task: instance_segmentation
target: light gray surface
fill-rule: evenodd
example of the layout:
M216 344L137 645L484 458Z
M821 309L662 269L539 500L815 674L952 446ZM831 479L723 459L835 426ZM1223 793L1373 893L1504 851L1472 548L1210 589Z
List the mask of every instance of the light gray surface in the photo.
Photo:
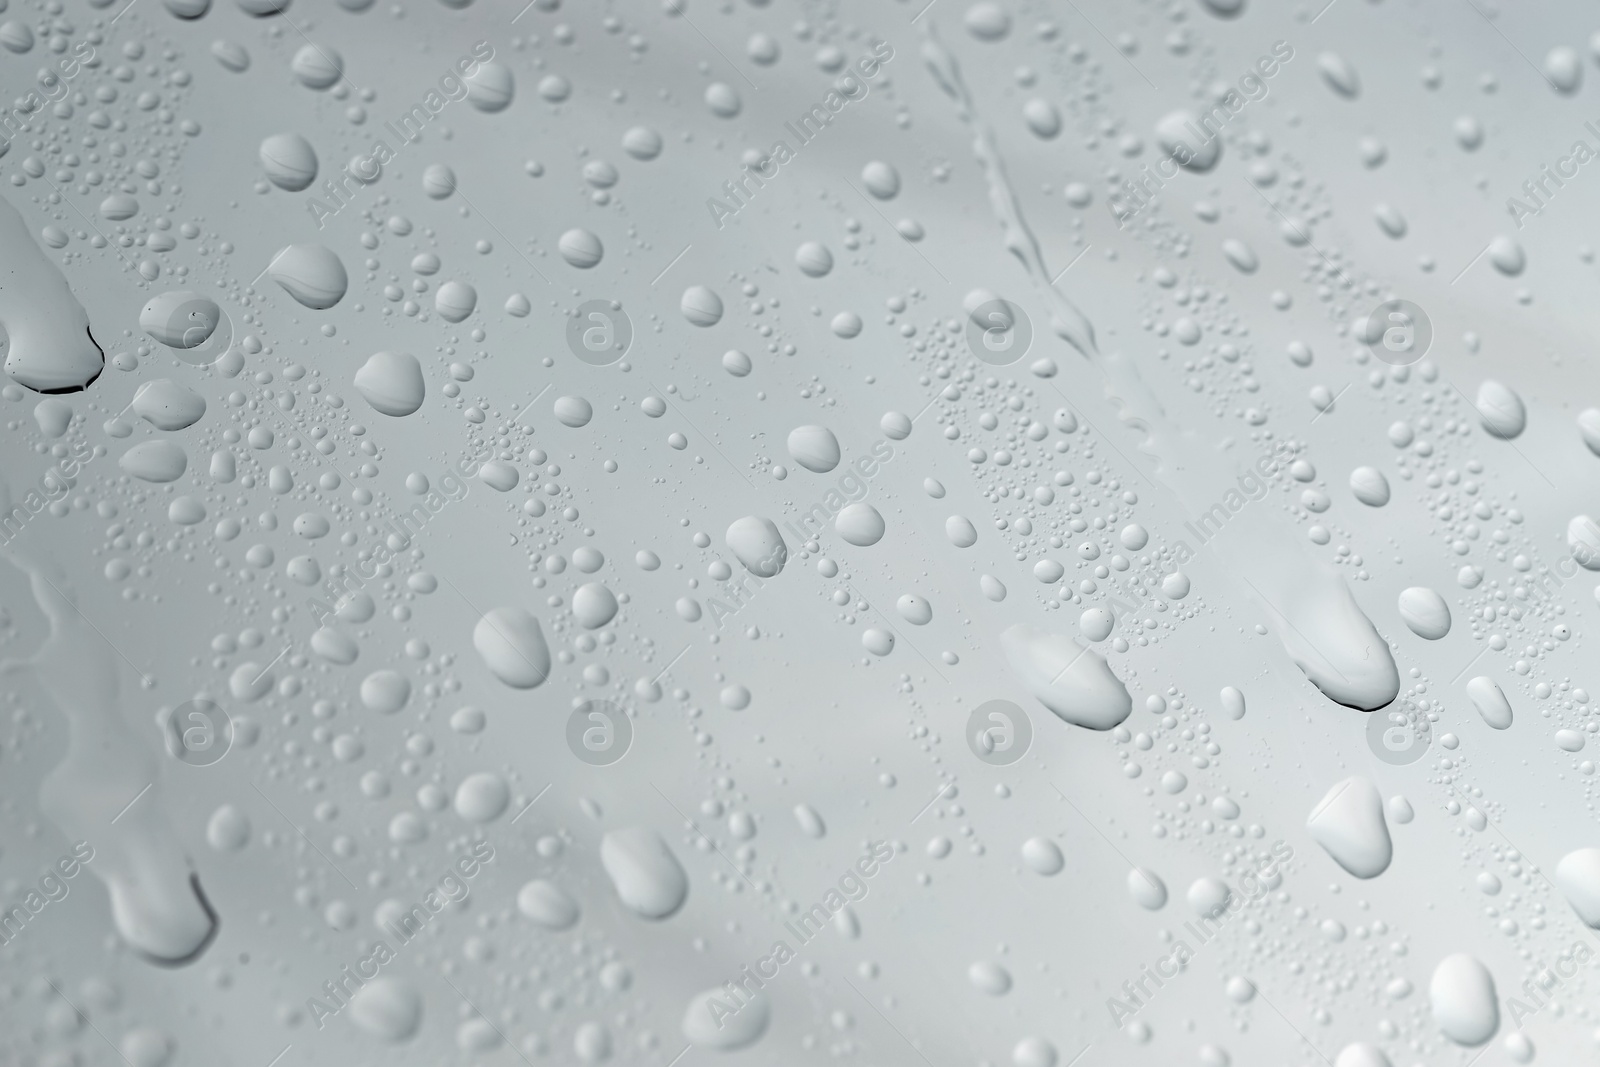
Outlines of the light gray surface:
M1581 139L1600 152L1591 15L1578 4L1314 3L1032 3L979 4L738 2L311 5L257 18L230 0L186 21L163 3L12 2L0 12L0 98L21 98L56 56L94 56L0 156L0 351L82 376L82 315L109 362L89 388L48 398L7 382L0 468L11 504L61 495L0 544L0 661L32 661L5 673L0 897L9 908L83 842L93 853L0 951L3 1064L573 1063L1360 1064L1368 1041L1398 1067L1472 1061L1474 973L1489 972L1499 1018L1480 1065L1593 1058L1595 870L1568 854L1595 846L1588 634L1597 577L1572 562L1567 524L1600 506L1578 415L1600 395L1590 335L1595 166L1586 162L1519 228L1506 202ZM1164 153L1157 122L1245 76L1275 50L1292 53L1223 127L1216 166L1167 180L1120 229L1107 194ZM1391 367L1351 336L1356 322L1393 297L1423 309L1434 339L1423 362ZM497 112L491 72L405 144L388 127L488 49L515 89ZM717 1025L684 1020L692 1000L773 959L789 946L760 1000ZM301 192L271 185L258 152L276 134L304 137L321 171ZM1027 316L1027 355L974 357L992 298ZM1484 380L1503 382L1525 405L1527 427L1510 441L1490 435L1474 405ZM841 63L891 54L803 145L791 127L828 100ZM392 953L365 998L319 1021L323 983L375 956ZM572 344L614 300L632 325L622 360ZM1183 942L1193 957L1128 1018L1110 1005ZM376 610L313 637L330 594L301 556ZM338 205L321 185L383 141L381 174ZM994 700L1026 712L1022 757L973 713ZM1428 716L1421 757L1383 747L1388 714ZM178 741L207 700L231 721L231 746ZM860 897L813 939L789 927L836 890ZM1514 721L1496 730L1467 691L1480 675L1503 689ZM1539 68L1558 45L1577 50L1584 83L1564 93ZM169 348L194 323L191 290L223 313L207 345ZM1359 503L1349 477L1369 465L1388 479L1388 504ZM1391 655L1401 697L1370 715L1335 702L1383 692ZM1213 879L1241 902L1196 937ZM761 186L740 205L723 187L770 152ZM1443 596L1449 633L1426 641L1428 597ZM1525 992L1578 944L1552 995ZM887 840L894 857L852 880L857 858ZM413 904L428 920L414 940L393 932ZM1505 235L1526 255L1518 274L1490 240ZM321 264L327 248L348 277L341 299ZM1457 138L1463 115L1483 126L1476 149ZM309 88L336 54L343 79Z

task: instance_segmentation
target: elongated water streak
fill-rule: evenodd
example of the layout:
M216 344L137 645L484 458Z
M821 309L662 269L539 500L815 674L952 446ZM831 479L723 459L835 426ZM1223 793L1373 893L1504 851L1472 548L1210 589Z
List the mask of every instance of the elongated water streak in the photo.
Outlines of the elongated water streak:
M104 354L90 333L87 313L73 294L62 272L36 243L21 215L4 198L0 198L0 352L4 352L4 369L15 381L37 392L49 394L78 392L94 382L104 368Z
M1368 712L1386 705L1399 693L1399 674L1388 646L1334 569L1310 556L1266 508L1236 514L1223 537L1209 542L1232 572L1240 576L1266 611L1284 647L1315 686L1336 702ZM1122 422L1143 434L1138 450L1153 463L1154 473L1192 515L1204 512L1230 488L1237 474L1220 454L1191 433L1174 428L1131 357L1100 352L1092 322L1058 287L1048 269L1039 241L1027 223L992 129L982 120L953 55L940 42L930 24L922 51L928 67L941 89L957 103L962 118L973 131L973 152L986 177L990 204L1001 227L1004 244L1026 270L1050 308L1052 330L1100 369Z
M34 599L50 624L49 637L31 659L0 661L0 677L30 672L69 724L68 752L41 784L40 807L69 840L86 840L96 851L90 869L108 888L114 922L121 936L150 962L173 967L198 959L214 937L219 924L163 808L160 764L147 739L138 737L125 722L117 652L80 611L60 573L54 579L46 572L57 569L46 561L26 558L12 546L7 554L28 575ZM0 483L0 504L9 507L9 494Z

